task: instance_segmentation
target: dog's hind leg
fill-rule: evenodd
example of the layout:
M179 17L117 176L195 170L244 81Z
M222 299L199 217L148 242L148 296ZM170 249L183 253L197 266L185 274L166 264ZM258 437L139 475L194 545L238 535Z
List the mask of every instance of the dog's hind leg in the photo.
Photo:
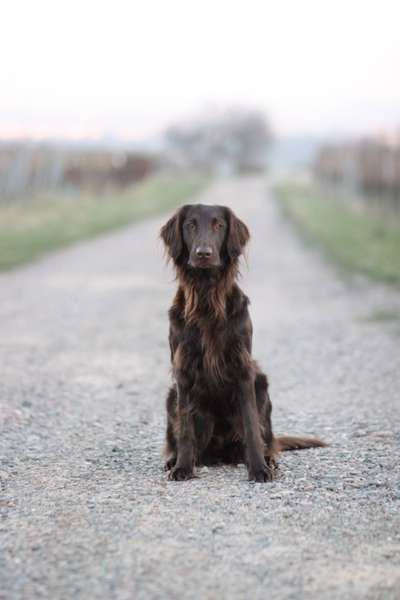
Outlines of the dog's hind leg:
M166 458L165 465L165 470L169 470L175 466L177 458L177 444L175 431L176 427L177 413L177 391L176 386L172 386L169 391L166 399L167 415L167 422L166 439L165 454Z
M263 436L265 444L265 459L267 464L272 467L277 468L276 458L277 454L276 442L272 430L272 420L271 422L272 404L269 395L268 386L269 388L268 380L265 374L259 371L256 376L255 381L256 400L261 422L263 429Z

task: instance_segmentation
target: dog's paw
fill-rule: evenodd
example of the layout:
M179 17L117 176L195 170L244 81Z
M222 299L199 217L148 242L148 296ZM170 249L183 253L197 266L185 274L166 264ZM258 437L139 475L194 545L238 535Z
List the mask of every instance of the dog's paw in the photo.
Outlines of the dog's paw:
M273 480L274 476L273 469L266 465L264 467L249 470L249 481L256 482L268 482Z
M175 465L176 463L177 458L175 454L172 454L168 456L164 465L164 470L167 471L171 470Z
M185 467L178 467L176 466L170 470L168 477L170 481L182 481L191 479L195 477L193 470L193 468Z

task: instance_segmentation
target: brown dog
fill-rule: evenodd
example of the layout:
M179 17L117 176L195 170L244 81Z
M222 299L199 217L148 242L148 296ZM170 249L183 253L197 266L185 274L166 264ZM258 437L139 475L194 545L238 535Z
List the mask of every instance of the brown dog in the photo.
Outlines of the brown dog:
M248 469L249 480L264 482L272 479L278 451L324 446L324 442L314 438L274 437L271 424L271 403L268 392L267 378L252 357L252 326L248 309L249 300L236 284L239 258L250 237L247 226L227 207L198 205L185 205L161 228L161 237L176 270L179 287L169 313L170 325L169 339L173 372L176 383L169 391L167 399L167 457L166 466L171 480L185 480L194 477L194 465L223 463L234 464L245 462Z

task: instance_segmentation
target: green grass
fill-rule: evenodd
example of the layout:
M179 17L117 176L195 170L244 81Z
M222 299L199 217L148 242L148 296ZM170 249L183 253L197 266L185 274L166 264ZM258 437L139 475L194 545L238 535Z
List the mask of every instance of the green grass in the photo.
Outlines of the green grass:
M318 244L329 258L348 270L363 273L374 279L400 285L400 218L394 218L390 221L377 215L352 209L349 201L347 205L343 198L337 201L318 186L310 184L290 183L279 184L275 190L284 212L306 238Z
M92 194L82 194L77 197L62 196L32 199L12 205L0 205L0 270L9 269L39 257L51 251L84 239L93 237L107 231L127 225L151 215L174 208L188 200L208 183L205 178L197 175L173 176L163 175L150 178L136 186L122 192L109 192L98 195Z
M400 312L394 309L392 310L381 309L373 312L365 319L372 322L400 322Z
M391 309L378 309L363 317L361 320L368 323L378 323L387 327L388 331L396 335L400 335L400 311L395 308Z

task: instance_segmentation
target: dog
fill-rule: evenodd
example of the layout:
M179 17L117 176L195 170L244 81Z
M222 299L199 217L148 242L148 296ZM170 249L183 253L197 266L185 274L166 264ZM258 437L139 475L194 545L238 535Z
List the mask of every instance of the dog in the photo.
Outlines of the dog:
M169 313L169 341L173 376L175 381L167 394L166 469L170 480L180 481L195 478L195 466L205 465L246 463L249 481L263 482L272 481L277 465L277 456L280 451L326 446L320 439L285 436L275 437L272 430L271 417L272 406L269 394L267 377L252 357L252 324L249 313L249 300L237 284L239 260L250 238L248 227L227 207L196 204L182 206L161 229L160 236L165 246L167 256L173 263L177 275L178 288Z

